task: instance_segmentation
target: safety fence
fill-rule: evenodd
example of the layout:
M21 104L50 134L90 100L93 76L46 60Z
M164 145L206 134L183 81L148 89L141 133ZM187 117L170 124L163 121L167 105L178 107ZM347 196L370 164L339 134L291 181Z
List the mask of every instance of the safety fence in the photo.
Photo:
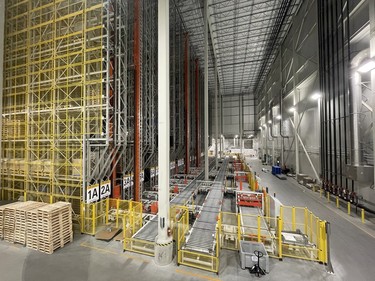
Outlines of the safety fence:
M234 214L236 213L221 212L220 217L220 247L231 250L239 250L239 240L259 242L264 244L269 256L281 259L284 257L289 257L326 263L327 261L327 245L326 222L321 220L306 208L293 207L287 206L280 206L280 211L272 210L271 205L276 203L268 195L265 199L265 212L272 215L263 215L261 209L248 207L242 208L243 213ZM280 214L277 216L271 216L276 213Z
M157 234L157 228L156 226L158 222L157 220L151 220L148 224L142 227L149 228L151 232L150 235L151 239L147 240L143 239L139 239L133 236L140 228L134 230L124 237L124 250L143 254L151 256L155 256L155 247L156 243L155 239ZM178 244L179 238L178 233L186 233L189 229L189 209L185 206L179 206L175 205L170 208L170 227L172 231L173 238ZM154 229L156 231L151 231Z
M81 203L81 232L86 234L95 235L103 226L110 225L118 228L123 227L124 237L126 233L133 233L139 229L142 225L142 203L128 200L124 200L108 198L107 199L93 203Z
M177 265L184 265L208 271L217 273L219 272L220 256L220 231L221 227L219 218L217 223L216 228L215 236L211 238L214 240L212 249L192 249L184 247L186 240L188 229L181 226L178 236L177 253Z

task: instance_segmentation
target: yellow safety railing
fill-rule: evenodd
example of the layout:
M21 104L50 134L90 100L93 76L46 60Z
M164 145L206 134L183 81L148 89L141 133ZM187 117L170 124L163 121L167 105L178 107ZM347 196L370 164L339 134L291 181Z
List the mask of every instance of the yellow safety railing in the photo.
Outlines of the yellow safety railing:
M97 232L98 228L104 225L105 225L106 217L106 200L104 200L99 202L93 203L81 203L81 233L89 234L94 236Z
M221 224L220 226L220 219L218 222L217 229L215 237L216 240L215 253L211 255L204 253L200 253L200 252L181 249L178 250L178 264L180 264L200 269L208 271L218 273L219 271L220 243L219 241ZM184 238L181 237L182 242Z
M292 257L295 258L316 261L326 263L327 254L325 221L322 221L306 208L285 206L281 206L280 211L280 220L278 232L278 236L281 236L282 243L280 251L282 256ZM298 238L292 238L292 242L288 237L294 236Z
M113 223L116 228L123 227L124 232L130 229L132 234L142 226L142 203L128 200L124 200L108 198L107 199L94 203L81 203L81 232L86 234L95 235L100 228L101 227Z
M221 212L220 215L221 226L220 235L220 244L221 248L223 248L231 250L239 250L239 246L240 234L239 230L240 226L240 222L238 214L234 213L225 212Z

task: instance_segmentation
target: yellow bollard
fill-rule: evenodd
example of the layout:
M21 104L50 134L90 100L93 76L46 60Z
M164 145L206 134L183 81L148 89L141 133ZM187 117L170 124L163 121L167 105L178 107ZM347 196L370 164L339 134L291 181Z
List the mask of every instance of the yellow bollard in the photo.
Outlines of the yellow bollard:
M362 223L365 223L365 211L362 207L361 214Z
M339 208L339 198L340 197L336 196L336 207Z
M349 215L350 215L351 209L350 202L348 202L347 210L348 214Z

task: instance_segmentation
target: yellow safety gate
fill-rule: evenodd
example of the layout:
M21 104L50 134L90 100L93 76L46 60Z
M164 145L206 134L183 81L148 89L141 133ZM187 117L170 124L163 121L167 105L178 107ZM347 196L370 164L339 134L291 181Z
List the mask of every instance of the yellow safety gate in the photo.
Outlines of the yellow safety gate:
M94 203L81 203L81 232L86 234L95 235L102 226L111 224L117 228L123 227L124 235L125 237L125 232L132 233L132 234L142 226L142 203L128 200L124 200L108 198L107 199Z
M322 221L306 208L285 206L281 206L280 209L281 226L279 236L282 235L282 256L284 256L307 260L318 261L323 263L327 263L327 247L326 226L325 221ZM299 240L292 242L288 241L287 237L292 235L298 235Z
M220 222L220 218L217 225L217 229L215 237L216 240L215 253L212 255L196 251L188 250L184 250L182 247L185 241L185 235L184 231L180 231L178 238L179 243L178 244L178 265L182 264L188 266L204 270L217 273L219 272L219 268L220 260L219 261L220 253L220 231L221 227Z

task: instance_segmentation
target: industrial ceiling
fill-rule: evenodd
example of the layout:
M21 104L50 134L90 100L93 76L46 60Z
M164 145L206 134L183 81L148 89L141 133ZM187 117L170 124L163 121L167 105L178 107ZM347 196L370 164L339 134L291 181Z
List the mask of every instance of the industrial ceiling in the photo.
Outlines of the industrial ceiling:
M214 59L216 57L220 90L220 94L225 95L254 94L259 90L277 54L281 44L286 36L291 25L292 18L298 9L301 0L208 0L209 52L209 56L213 59L209 59L209 80L210 88L213 89L214 77ZM196 54L199 58L202 65L204 61L204 0L174 0L174 3L178 8Z

